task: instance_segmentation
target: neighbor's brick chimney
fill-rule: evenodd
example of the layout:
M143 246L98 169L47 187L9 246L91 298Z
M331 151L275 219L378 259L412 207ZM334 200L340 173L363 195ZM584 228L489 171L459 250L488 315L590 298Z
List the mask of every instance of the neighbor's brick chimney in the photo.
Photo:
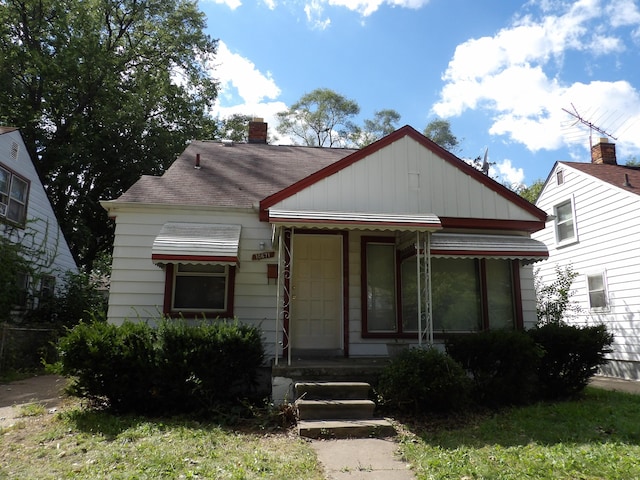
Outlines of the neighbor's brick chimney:
M599 143L591 147L591 159L592 163L597 164L604 164L617 165L615 144L609 143L607 137L599 138Z
M267 144L267 123L264 122L262 118L255 118L249 122L249 126L248 143L258 143Z

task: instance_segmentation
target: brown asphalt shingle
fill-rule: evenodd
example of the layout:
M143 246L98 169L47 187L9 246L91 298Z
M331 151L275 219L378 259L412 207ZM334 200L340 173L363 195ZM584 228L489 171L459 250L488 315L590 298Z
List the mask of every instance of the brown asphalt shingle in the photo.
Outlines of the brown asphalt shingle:
M636 194L640 194L640 168L621 165L599 164L575 162L559 162L559 164L563 164L622 189ZM625 175L628 175L629 186L625 185Z
M264 198L355 152L353 149L343 149L257 144L236 144L227 147L221 142L193 141L161 177L144 176L115 201L152 204L233 207L249 208ZM196 154L200 154L200 169L195 168Z

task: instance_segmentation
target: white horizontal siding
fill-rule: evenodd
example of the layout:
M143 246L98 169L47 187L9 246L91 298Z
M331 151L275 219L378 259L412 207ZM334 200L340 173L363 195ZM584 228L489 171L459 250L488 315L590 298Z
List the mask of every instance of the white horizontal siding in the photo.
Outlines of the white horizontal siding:
M127 319L147 321L156 319L161 315L164 298L165 272L151 261L151 248L154 240L165 222L221 223L242 225L240 244L240 264L236 271L235 294L234 300L236 317L242 322L260 326L264 331L266 346L272 355L274 339L276 308L276 285L273 280L269 283L267 276L267 264L276 262L277 258L252 261L252 254L262 252L259 242L264 242L265 251L271 250L271 229L269 224L260 222L254 212L241 213L233 212L177 210L165 211L152 208L126 209L119 210L117 215L108 317L110 322L120 324Z
M578 274L572 286L574 294L571 299L580 307L580 312L567 320L577 324L605 324L614 335L613 353L608 358L625 362L636 362L640 360L640 229L638 215L640 204L640 196L619 189L563 165L565 181L563 185L556 185L554 170L536 205L552 215L554 206L571 197L574 201L579 242L558 248L555 239L554 222L548 222L546 229L531 236L547 244L550 254L549 259L539 264L539 276L544 284L555 280L555 265L563 267L571 265ZM590 311L586 275L606 272L609 307L606 311ZM633 368L625 366L613 370L629 373Z
M14 172L30 181L29 194L27 209L27 225L25 229L15 229L13 235L9 235L0 225L0 235L5 235L15 241L42 251L43 255L38 258L36 263L41 267L42 273L55 275L59 280L63 279L66 272L77 272L77 267L53 211L51 204L27 151L19 131L0 134L0 162ZM11 147L14 142L18 144L18 155L16 159L10 157Z

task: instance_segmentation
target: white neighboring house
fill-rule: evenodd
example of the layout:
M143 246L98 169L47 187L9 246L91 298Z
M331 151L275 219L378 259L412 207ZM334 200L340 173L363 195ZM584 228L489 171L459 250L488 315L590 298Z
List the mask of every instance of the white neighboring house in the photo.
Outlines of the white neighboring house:
M25 292L31 292L34 296L25 295L20 300L20 309L37 308L37 299L52 294L68 271L77 273L77 266L71 254L67 243L61 231L50 202L21 136L18 128L0 126L0 235L14 243L19 243L31 252L27 257L37 275L35 279L25 275L19 279Z
M547 214L406 125L362 150L267 145L267 124L258 120L249 124L249 143L194 141L161 177L144 176L119 198L101 202L116 223L108 314L108 322L145 321L162 316L235 318L263 329L268 357L290 363L305 356L347 357L387 356L387 342L440 342L448 332L472 333L489 329L531 327L536 321L532 263L547 257L547 246L530 238L530 234L544 227Z
M617 165L615 145L604 138L592 147L590 163L556 162L535 204L551 216L544 230L534 233L531 237L545 243L549 249L549 258L537 266L540 282L545 285L554 281L556 265L562 268L571 266L578 275L574 280L571 300L580 310L564 319L569 323L582 325L603 323L614 336L613 352L608 356L610 362L601 368L601 374L629 379L640 379L640 216L640 168Z

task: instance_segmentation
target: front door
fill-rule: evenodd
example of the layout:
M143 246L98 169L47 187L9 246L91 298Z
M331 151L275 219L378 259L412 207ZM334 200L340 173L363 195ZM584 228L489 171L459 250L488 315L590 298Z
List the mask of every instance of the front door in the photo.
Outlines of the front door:
M338 235L302 235L293 236L292 306L290 329L292 348L296 350L337 350L341 348L342 302L342 237Z

